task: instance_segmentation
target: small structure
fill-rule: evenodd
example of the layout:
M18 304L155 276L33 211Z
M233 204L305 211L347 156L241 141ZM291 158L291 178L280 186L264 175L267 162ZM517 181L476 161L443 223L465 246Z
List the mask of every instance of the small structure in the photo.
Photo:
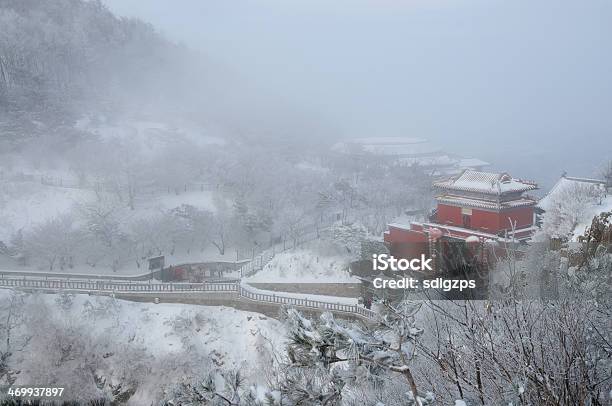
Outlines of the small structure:
M537 203L536 199L523 193L537 189L537 185L533 182L513 178L508 174L466 170L455 177L433 183L437 193L437 207L432 214L429 222L411 222L407 224L389 224L384 236L384 240L393 256L409 258L424 254L431 254L432 245L441 241L453 241L471 244L475 239L482 243L489 241L493 242L504 241L527 241L535 232L534 219L534 208Z
M350 139L336 144L331 148L335 151L350 156L356 159L366 159L370 161L377 157L388 163L394 163L401 166L417 166L434 176L448 176L457 174L466 169L481 170L490 165L489 163L476 158L467 158L448 153L426 139L407 137L371 137Z
M564 173L561 177L546 195L546 196L541 199L537 205L537 208L543 212L549 211L555 203L555 200L563 198L565 194L577 193L589 195L595 198L603 199L607 193L607 181L603 180L568 176Z
M148 258L148 268L150 275L150 279L156 278L160 278L163 276L163 272L165 265L165 256L158 256L154 257Z
M227 276L236 271L238 263L234 262L212 261L213 262L187 263L179 264L163 268L160 273L162 281L185 281L201 283L201 282L225 280L233 280Z
M158 257L153 257L148 259L148 267L149 271L151 271L160 270L164 268L165 264L165 257L163 256L156 256Z
M573 177L563 174L561 177L535 208L538 215L537 222L551 238L551 249L561 249L567 242L577 239L591 224L593 218L602 212L612 210L612 196L608 196L607 180Z

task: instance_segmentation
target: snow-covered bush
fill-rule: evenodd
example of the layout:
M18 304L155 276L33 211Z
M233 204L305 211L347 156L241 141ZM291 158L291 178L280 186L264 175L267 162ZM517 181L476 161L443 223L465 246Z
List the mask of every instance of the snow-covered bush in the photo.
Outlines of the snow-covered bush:
M43 267L52 272L56 266L61 270L73 266L73 261L74 253L81 241L83 234L81 230L76 226L74 218L68 214L51 218L36 226L27 233L25 237L25 250L29 258L36 264Z
M358 223L348 224L334 225L324 234L324 238L333 242L343 248L350 257L354 260L360 259L361 253L362 243L371 237L367 229L362 225Z
M414 401L418 397L423 406L426 402L418 390L416 381L409 366L415 354L418 337L422 334L422 330L416 326L414 317L419 308L416 304L403 302L395 306L387 305L373 326L358 326L357 324L337 321L330 313L324 313L318 321L307 319L294 309L286 309L284 315L289 331L289 343L287 347L287 358L281 371L280 393L292 404L341 404L344 394L364 383L373 382L393 374L402 377L407 390L402 399L405 405L420 404Z

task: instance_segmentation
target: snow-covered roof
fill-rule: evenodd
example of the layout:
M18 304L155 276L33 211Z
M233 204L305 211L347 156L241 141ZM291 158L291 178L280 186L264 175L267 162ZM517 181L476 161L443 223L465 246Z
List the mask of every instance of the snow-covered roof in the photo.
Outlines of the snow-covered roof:
M366 137L362 138L355 138L350 140L349 142L358 144L385 145L410 144L417 144L426 143L429 141L423 138L411 137Z
M546 195L545 197L540 200L537 206L545 211L549 210L552 203L556 197L573 188L592 188L592 192L600 191L605 193L605 188L606 182L602 180L576 177L562 176Z
M386 156L404 156L406 157L427 155L440 153L442 149L425 139L408 137L372 137L370 138L358 138L352 139L336 144L332 147L333 150L344 153L351 153L360 152Z
M432 156L424 156L406 157L400 158L400 162L407 165L416 165L424 167L452 166L457 164L458 160L451 157L447 155L434 155Z
M533 182L512 178L508 173L494 173L469 170L465 170L457 177L442 181L435 182L434 186L441 189L450 190L456 190L496 195L500 195L513 192L522 192L537 189L537 185Z
M350 139L334 144L331 150L343 154L361 156L376 156L383 159L388 159L403 165L409 166L416 165L429 171L435 177L455 175L465 169L480 169L491 164L476 158L464 158L445 151L437 145L423 138L405 137L369 137Z
M459 166L462 168L466 169L482 167L486 166L490 166L490 163L479 159L477 158L463 158L459 160Z

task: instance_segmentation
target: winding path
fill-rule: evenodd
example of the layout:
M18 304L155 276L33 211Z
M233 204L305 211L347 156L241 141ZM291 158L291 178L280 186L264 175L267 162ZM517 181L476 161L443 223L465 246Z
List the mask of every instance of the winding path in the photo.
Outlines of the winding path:
M317 313L328 311L339 315L368 320L376 318L376 313L361 306L331 301L313 300L306 297L302 298L279 294L270 294L242 285L239 281L227 282L181 283L161 283L134 281L102 280L61 278L25 277L1 276L0 281L0 287L30 291L40 291L48 293L70 292L91 294L112 295L129 300L148 301L164 301L169 298L171 302L192 303L197 302L201 304L224 305L241 308L248 307L248 303L267 305L278 310L283 306L290 306ZM186 300L180 300L183 295Z
M266 293L243 284L239 280L226 280L208 281L201 283L183 283L155 282L151 281L151 273L136 275L90 275L53 272L17 271L0 271L0 288L5 288L52 293L66 292L109 295L129 300L158 302L163 301L178 303L194 303L206 305L225 305L245 310L265 312L277 311L283 306L291 306L310 312L317 313L328 311L341 316L366 320L371 320L376 317L376 313L359 305L320 300L313 300L306 297L296 297L286 294ZM277 244L265 250L251 260L240 267L240 277L250 276L262 269L276 254L320 237L320 233L325 227L316 224L311 230L292 240L289 247L285 242Z

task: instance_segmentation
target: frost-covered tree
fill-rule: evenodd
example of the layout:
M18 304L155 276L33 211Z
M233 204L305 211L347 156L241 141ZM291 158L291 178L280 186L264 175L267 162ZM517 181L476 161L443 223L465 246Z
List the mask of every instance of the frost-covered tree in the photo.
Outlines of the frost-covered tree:
M431 395L418 391L416 379L413 375L410 365L415 355L416 343L423 331L416 326L414 317L420 305L404 302L395 306L386 305L377 321L369 326L336 320L330 313L323 314L319 320L309 320L294 309L284 309L283 317L289 330L285 359L271 363L275 366L273 379L269 379L271 393L276 393L280 396L282 404L295 405L341 405L345 397L355 399L354 392L361 385L373 385L394 375L401 378L404 386L399 403L406 405L424 405L431 401Z
M201 378L189 379L176 386L167 394L167 405L211 405L322 406L373 404L394 406L423 405L432 404L434 398L430 392L420 391L417 386L417 378L412 374L411 364L416 356L417 342L423 331L416 326L415 315L420 306L413 303L404 302L393 306L387 304L374 324L366 325L345 321L336 320L331 313L325 313L317 320L310 320L292 308L283 308L281 316L288 329L288 342L282 351L260 335L256 347L261 354L261 375L266 381L265 386L246 383L236 371L213 371Z
M606 186L608 189L612 189L612 160L609 160L604 166L604 167L601 172L602 177L605 181L606 182Z
M573 299L560 301L516 300L487 302L473 301L462 303L441 302L434 304L434 312L430 320L436 327L432 338L424 336L422 352L426 357L417 369L436 389L437 397L447 403L459 398L470 404L531 404L548 405L603 404L609 388L610 371L609 366L610 336L605 327L609 312L600 313L593 304Z
M87 264L94 267L101 262L116 271L133 257L132 253L134 248L132 240L126 231L126 222L127 217L125 213L126 207L117 201L115 197L99 192L95 201L82 204L78 207L85 231L83 255Z
M181 244L186 240L186 230L181 219L170 212L165 211L161 211L150 216L137 218L130 222L128 232L130 240L133 242L133 251L137 267L140 268L142 264L148 257L160 255L173 255L178 245Z
M605 212L593 218L592 222L583 235L578 237L580 245L576 252L570 251L569 258L563 258L563 264L567 273L567 282L570 290L575 290L601 303L608 303L610 290L612 286L612 212Z
M35 226L25 237L25 249L29 257L36 262L44 263L50 272L57 264L61 270L68 267L72 267L74 263L75 250L81 242L82 233L75 223L74 218L69 214L64 214L47 220L41 224Z
M172 210L172 215L180 219L184 236L184 241L187 246L188 253L193 245L203 251L205 247L211 240L215 225L213 219L213 214L209 211L197 208L191 205L184 204Z
M602 190L590 184L571 182L559 192L554 194L551 198L548 210L545 213L543 219L543 230L548 236L556 238L566 238L570 237L576 227L584 218L590 208L599 202L602 197Z
M597 246L589 260L582 262L580 253L552 251L542 244L531 245L524 256L506 258L514 276L504 280L505 288L500 290L492 301L427 301L427 322L436 328L427 331L418 349L422 355L417 370L435 389L438 398L448 403L460 398L468 404L532 404L547 405L604 404L610 388L610 356L612 352L609 322L611 316L609 292L612 272L612 256L608 251L609 245L595 243L600 238L607 239L609 223L594 221L593 232L584 237ZM554 281L556 294L541 297L542 288L549 288ZM547 274L551 277L548 281L540 277Z
M112 298L97 298L80 305L74 296L66 295L58 296L55 301L49 301L45 296L12 294L3 296L0 302L0 338L7 346L1 345L0 352L3 360L0 384L3 388L18 385L22 386L37 382L41 385L65 387L64 398L83 404L95 400L103 400L120 404L130 401L135 404L150 404L163 398L163 391L180 380L181 376L202 374L209 369L209 363L204 355L183 351L174 352L170 355L155 357L132 336L126 341L117 340L120 331L131 327L132 320L126 324L120 323L118 316L121 306ZM102 323L106 326L104 334L92 334L90 327L92 323Z
M203 379L198 379L187 382L183 382L174 387L170 392L169 399L163 403L168 406L183 406L191 405L214 406L257 406L272 405L275 403L266 403L257 400L256 395L251 388L247 386L245 380L239 371L235 370L227 371L215 371L211 372Z
M187 51L168 42L149 25L134 19L121 19L115 16L99 1L84 1L62 0L51 2L41 2L14 0L3 0L0 4L0 24L3 28L0 38L0 104L11 113L37 112L38 116L61 124L62 118L52 115L65 116L67 112L77 110L80 103L91 107L93 97L107 100L112 97L115 103L141 100L158 95L163 89L173 91L164 85L172 80L178 86L181 68L171 62L185 56Z
M597 251L602 249L606 252L610 252L612 247L612 212L603 212L593 218L592 222L583 235L578 237L578 241L582 244L581 252L585 261L592 258L597 252Z
M0 349L0 387L7 388L12 385L15 379L13 375L16 372L11 369L11 358L15 352L20 351L27 345L28 339L19 334L18 328L23 322L26 315L24 313L24 295L17 292L11 292L8 296L0 301L0 313L2 316L0 326L0 339L3 345Z
M351 255L355 259L361 259L361 250L363 243L369 239L370 235L365 227L359 223L352 223L350 224L335 224L328 230L324 233L324 237L329 239L341 246L346 250L347 254Z

